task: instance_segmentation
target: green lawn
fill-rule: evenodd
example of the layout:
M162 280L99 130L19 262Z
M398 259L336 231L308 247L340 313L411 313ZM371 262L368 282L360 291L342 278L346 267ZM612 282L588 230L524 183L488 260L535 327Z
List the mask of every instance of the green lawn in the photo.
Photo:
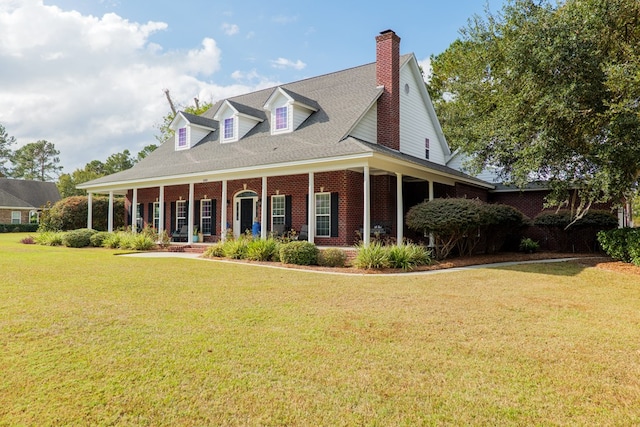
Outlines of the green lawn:
M16 243L24 234L0 235L0 425L19 425L342 425L640 425L640 285L638 278L564 263L469 271L446 274L387 277L326 275L189 259L146 259L116 256L113 250L53 248Z

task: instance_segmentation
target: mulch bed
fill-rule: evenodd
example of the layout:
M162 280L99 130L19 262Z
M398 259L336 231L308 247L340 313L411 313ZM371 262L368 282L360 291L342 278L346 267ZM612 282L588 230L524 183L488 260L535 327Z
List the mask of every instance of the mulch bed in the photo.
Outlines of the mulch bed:
M623 273L640 275L640 267L625 263L613 261L609 257L593 254L560 253L540 252L531 254L517 253L501 253L489 255L478 255L454 258L440 262L436 262L432 265L418 267L410 271L428 271L446 269L476 265L491 264L495 263L567 258L580 258L574 262L587 267L594 267ZM306 266L239 260L234 262L267 265L278 265L293 269L297 269L357 274L401 274L406 272L400 269L389 269L371 270L357 269L352 267L336 268L313 266Z

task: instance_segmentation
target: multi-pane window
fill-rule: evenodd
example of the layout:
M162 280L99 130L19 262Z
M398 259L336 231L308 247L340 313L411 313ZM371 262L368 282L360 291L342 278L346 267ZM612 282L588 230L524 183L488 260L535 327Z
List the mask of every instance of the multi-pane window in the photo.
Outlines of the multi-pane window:
M285 224L285 195L273 195L272 198L272 226L281 225Z
M176 230L180 230L182 226L187 225L187 216L186 201L184 200L180 200L176 202Z
M160 216L160 203L158 202L154 202L153 205L153 227L157 230L159 230Z
M186 147L187 143L187 129L185 128L179 128L178 133L178 147Z
M37 211L33 210L29 212L29 223L34 224L40 223L39 222L39 214Z
M275 115L275 130L284 130L288 128L288 106L276 108Z
M19 211L12 211L11 214L11 223L14 224L21 224L21 212Z
M316 229L316 236L321 237L329 237L331 228L330 227L331 201L331 193L317 193L315 196Z
M427 138L425 138L425 158L428 159L429 159L430 143L429 139Z
M230 139L234 138L234 119L232 118L228 118L224 120L224 139Z
M203 199L205 200L201 200L201 232L205 235L212 235L212 201L207 199Z

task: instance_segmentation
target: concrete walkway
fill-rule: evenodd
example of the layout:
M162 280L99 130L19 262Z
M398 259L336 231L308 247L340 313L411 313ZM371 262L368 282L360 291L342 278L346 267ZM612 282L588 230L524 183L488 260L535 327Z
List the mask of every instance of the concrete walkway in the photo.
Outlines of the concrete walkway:
M349 272L291 268L280 265L269 265L263 264L243 263L242 265L248 266L297 271L325 274L356 276L385 277L420 275L429 275L449 273L478 269L507 267L511 266L528 264L551 263L565 262L582 259L578 257L570 258L547 259L537 260L504 262L451 268L425 271L413 271L394 273L353 273ZM145 258L174 258L195 259L205 261L209 261L234 264L238 264L238 262L230 260L211 258L202 258L200 253L176 252L143 252L139 253L123 254L122 256Z

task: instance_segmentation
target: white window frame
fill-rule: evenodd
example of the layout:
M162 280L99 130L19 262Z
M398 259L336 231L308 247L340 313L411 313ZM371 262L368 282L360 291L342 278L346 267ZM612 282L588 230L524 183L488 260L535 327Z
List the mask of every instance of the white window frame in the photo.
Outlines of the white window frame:
M39 212L35 210L31 210L29 213L29 223L32 224L39 224L40 220L40 214ZM32 222L32 220L34 217L36 221Z
M157 230L159 230L160 214L160 203L158 202L154 202L153 205L153 227Z
M273 127L273 133L282 133L290 131L291 123L291 114L292 114L290 105L287 104L279 107L276 107L273 111L272 119ZM279 110L283 110L286 111L286 115L285 126L281 128L278 128L277 123L277 115Z
M181 150L188 149L189 147L189 132L187 127L186 126L178 129L175 135L176 141L176 150ZM181 133L184 132L184 144L181 145Z
M200 205L200 230L203 234L209 236L213 234L213 229L214 225L212 220L213 208L212 199L202 199ZM210 230L207 232L205 232L203 224L206 219L210 220L209 221L209 226ZM205 215L205 206L208 202L209 208L209 216Z
M236 130L236 124L237 120L235 120L235 117L231 116L232 117L225 118L223 121L223 130L222 128L223 141L230 142L235 140ZM227 121L230 121L231 125L231 135L227 137Z
M286 207L286 199L285 195L271 195L271 228L273 231L274 225L285 225ZM278 206L276 206L276 200L278 200Z
M20 224L22 223L21 216L21 211L12 211L11 214L11 224Z
M314 223L316 233L315 234L316 237L331 237L331 192L324 192L322 193L315 193L315 225ZM326 234L321 234L318 229L318 218L324 218L328 218L328 225ZM326 213L321 211L318 204L320 197L325 198L325 196L328 200L326 209L327 209Z
M180 230L182 226L187 225L187 217L186 200L177 200L176 203L176 230Z

